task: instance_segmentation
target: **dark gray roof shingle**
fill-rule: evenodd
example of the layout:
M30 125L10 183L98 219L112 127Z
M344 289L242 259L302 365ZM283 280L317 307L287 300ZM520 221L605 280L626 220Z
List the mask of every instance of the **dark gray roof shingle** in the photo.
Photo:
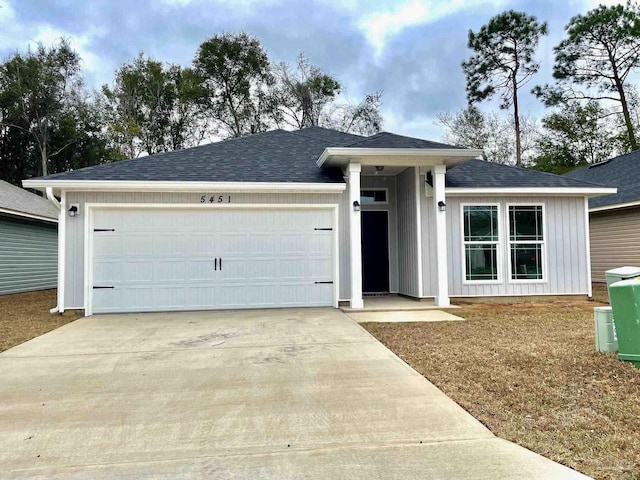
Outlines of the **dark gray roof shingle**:
M33 215L54 219L58 219L58 211L50 201L21 188L1 180L0 181L0 209L9 210L18 213Z
M304 136L310 138L326 142L327 147L334 146L341 146L358 141L362 139L367 138L360 135L352 134L317 126L313 126L290 132L296 135Z
M326 141L281 130L275 130L263 133L155 155L85 168L78 170L50 175L44 178L48 180L111 180L134 181L181 181L270 182L337 183L344 182L342 172L338 169L319 169L315 162L326 147Z
M49 180L184 181L320 183L344 183L342 171L337 168L318 168L316 162L326 147L381 148L458 148L449 145L382 132L368 138L319 127L311 127L296 131L276 130L191 148L51 175L45 178ZM570 178L476 160L472 160L447 170L446 181L448 187L481 187L490 188L513 187L590 187L594 186Z
M445 179L447 187L462 188L493 188L526 187L540 188L559 187L591 188L601 186L566 177L543 172L499 164L477 159L473 159L451 168L447 170Z
M599 197L591 198L589 201L590 208L606 206L632 202L640 200L640 151L637 151L616 157L600 163L587 166L568 172L564 177L593 182L612 187L618 187L618 193Z
M387 132L381 132L369 137L364 137L351 143L342 146L357 148L409 148L432 149L459 149L465 147L458 147L442 143L399 135Z

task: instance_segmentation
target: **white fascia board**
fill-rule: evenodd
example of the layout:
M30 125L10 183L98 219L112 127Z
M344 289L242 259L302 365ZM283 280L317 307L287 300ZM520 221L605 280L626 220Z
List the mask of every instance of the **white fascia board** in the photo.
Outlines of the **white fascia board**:
M488 196L514 196L525 195L548 196L585 196L590 197L617 193L617 188L593 187L586 188L566 187L548 187L538 188L534 187L524 188L513 187L503 188L454 188L446 188L446 196L473 196L477 195Z
M298 192L311 193L339 193L346 190L346 183L316 183L252 182L203 182L147 181L113 181L91 180L35 180L24 180L23 185L27 188L52 188L56 190L81 191L161 191L180 192L205 191L228 192L249 192L256 193L287 192L294 193Z
M0 214L4 214L17 217L25 218L52 223L58 223L58 219L38 215L26 213L8 209L0 208Z
M471 159L476 158L482 155L483 151L478 149L439 149L417 148L361 148L339 147L331 147L324 150L316 163L321 168L329 158L334 156L347 157L354 159L358 159L364 157L441 157Z
M622 203L603 206L591 208L589 210L590 213L595 212L599 212L619 209L640 206L640 201L634 201L632 202Z

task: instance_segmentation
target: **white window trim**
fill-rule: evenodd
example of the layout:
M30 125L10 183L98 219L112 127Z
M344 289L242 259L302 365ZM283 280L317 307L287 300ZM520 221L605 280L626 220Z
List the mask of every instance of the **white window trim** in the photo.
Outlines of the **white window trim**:
M385 205L389 205L389 189L385 187L360 187L360 202L361 206ZM378 201L368 202L362 202L362 191L384 191L385 195L386 201L382 202Z
M502 240L503 236L501 222L502 222L501 209L501 204L493 202L475 202L471 203L460 203L461 245L462 271L462 285L495 285L504 283L503 277L504 265L504 255L502 246L503 242ZM464 221L465 223L464 208L467 206L476 206L497 207L498 237L497 242L466 242L464 239ZM466 277L466 253L465 246L469 244L486 244L488 243L496 243L497 275L497 280L468 280Z
M506 227L505 231L506 237L506 242L507 276L507 280L508 284L545 284L549 283L548 267L547 262L547 239L548 231L546 217L546 203L542 202L519 202L515 203L506 203L505 210L505 219ZM534 207L538 206L542 207L542 215L543 237L543 241L512 241L510 233L510 224L509 211L511 206ZM514 279L511 262L511 245L516 245L518 244L540 244L542 257L541 261L542 273L542 279Z

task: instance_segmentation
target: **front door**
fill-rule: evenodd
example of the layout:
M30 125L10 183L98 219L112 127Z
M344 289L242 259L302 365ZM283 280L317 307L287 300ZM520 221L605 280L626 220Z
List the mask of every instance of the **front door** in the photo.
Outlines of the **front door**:
M362 211L361 215L362 223L362 263L363 293L380 293L389 292L389 254L388 231L388 211Z

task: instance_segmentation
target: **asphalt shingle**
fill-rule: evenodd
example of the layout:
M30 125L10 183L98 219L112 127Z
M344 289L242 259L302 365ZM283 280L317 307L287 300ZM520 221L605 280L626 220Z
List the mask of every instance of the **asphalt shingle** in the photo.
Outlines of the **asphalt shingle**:
M381 132L369 137L364 137L351 143L342 145L355 148L405 148L428 149L459 149L464 147L458 147L442 143L426 140L399 135L387 132Z
M600 163L587 166L568 172L564 177L593 182L612 187L618 187L618 193L599 197L591 198L589 201L590 208L614 205L624 203L634 202L640 200L640 151L637 151L616 157Z
M58 211L50 201L21 188L4 181L0 180L0 209L9 210L18 213L33 215L54 219L58 219Z
M478 159L473 159L451 168L447 170L445 181L447 187L460 188L494 188L525 187L542 188L563 187L590 188L602 186L559 175L494 163Z

